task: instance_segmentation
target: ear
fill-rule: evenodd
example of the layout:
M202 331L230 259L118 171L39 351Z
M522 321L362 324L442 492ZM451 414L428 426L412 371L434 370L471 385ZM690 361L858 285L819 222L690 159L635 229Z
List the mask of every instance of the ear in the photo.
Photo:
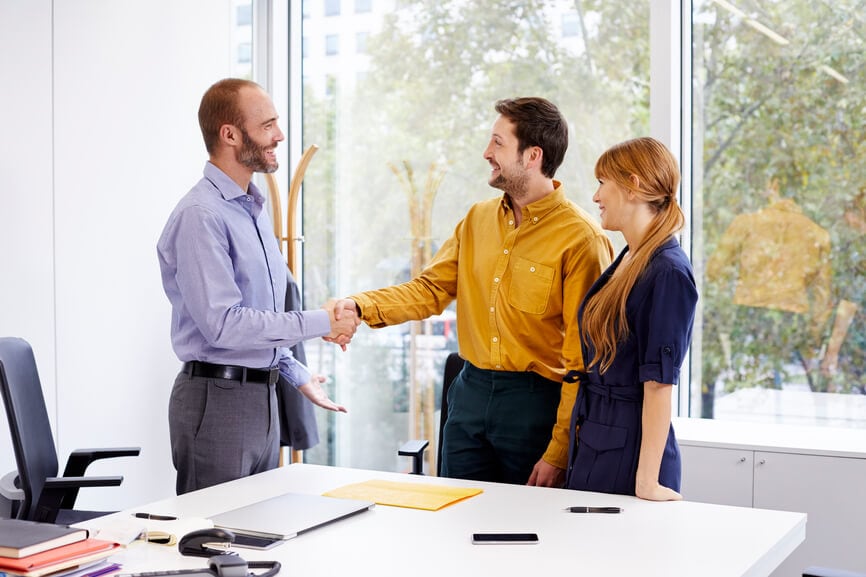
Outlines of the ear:
M629 175L629 179L634 189L629 189L628 192L629 198L633 198L634 194L634 190L640 190L640 180L638 176L634 174Z
M525 158L526 159L525 163L527 168L532 167L538 167L540 171L543 158L543 150L537 146L527 148L524 152Z
M219 133L220 139L226 146L237 146L241 141L240 131L232 124L225 124L220 127Z

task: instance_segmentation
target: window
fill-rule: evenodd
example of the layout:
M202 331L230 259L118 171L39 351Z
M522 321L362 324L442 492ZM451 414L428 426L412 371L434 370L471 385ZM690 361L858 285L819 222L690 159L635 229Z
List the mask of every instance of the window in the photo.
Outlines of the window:
M342 0L325 0L325 16L339 16L340 14L341 8L340 4Z
M556 102L573 127L570 149L556 176L565 182L568 196L592 214L598 213L591 199L596 187L593 170L596 157L611 144L649 131L649 3L624 0L591 3L583 15L588 36L564 46L556 30L565 15L575 18L574 2L541 3L531 0L516 3L466 2L457 18L450 3L402 0L392 10L377 2L368 18L372 26L365 53L332 50L328 59L304 53L303 143L320 147L304 179L304 300L309 309L328 299L407 280L420 263L412 257L417 247L426 260L449 236L472 203L500 194L487 185L489 168L481 156L496 116L493 104L499 98L535 93ZM309 367L330 377L331 394L351 412L339 415L318 411L321 444L305 453L306 461L387 470L407 469L408 464L395 453L399 443L410 438L428 438L435 447L443 359L457 346L453 304L441 315L428 321L372 330L363 325L346 352L319 340L306 346ZM304 34L323 34L333 39L350 25L351 15L327 18L313 17L303 20ZM409 211L413 206L418 216L413 229Z
M355 13L368 13L372 11L372 0L355 0Z
M578 14L569 12L562 15L561 21L562 25L562 36L567 38L570 37L577 37L580 33L580 26Z
M238 45L237 54L237 62L245 64L252 62L252 44L249 42L245 42Z
M863 162L866 137L862 22L856 2L817 3L806 0L754 4L742 1L695 1L693 13L694 116L693 121L695 270L702 282L702 318L698 320L697 376L692 383L692 416L852 427L866 427L866 166Z
M238 26L247 26L252 25L252 6L251 2L246 4L243 4L236 7L236 22Z
M329 56L339 55L339 35L335 34L330 34L325 37L325 54Z
M356 35L356 53L363 54L367 52L367 43L369 36L369 32L357 32Z

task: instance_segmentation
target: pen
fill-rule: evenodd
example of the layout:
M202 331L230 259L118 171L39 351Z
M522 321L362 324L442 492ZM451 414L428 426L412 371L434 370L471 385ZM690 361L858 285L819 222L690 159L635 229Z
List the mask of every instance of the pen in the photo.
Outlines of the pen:
M622 508L618 507L598 507L576 506L566 508L566 511L573 513L605 513L614 514L622 512Z
M134 513L134 517L144 519L156 520L165 521L177 520L177 517L165 515L161 515L146 513L139 513Z

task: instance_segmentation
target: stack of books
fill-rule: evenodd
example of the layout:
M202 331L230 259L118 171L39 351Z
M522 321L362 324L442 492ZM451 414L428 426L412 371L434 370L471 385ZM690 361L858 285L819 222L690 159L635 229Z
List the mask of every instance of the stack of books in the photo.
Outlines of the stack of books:
M88 530L79 528L14 519L0 519L0 576L43 577L106 577L120 570L120 565L109 562L108 558L122 547L118 543L89 537Z

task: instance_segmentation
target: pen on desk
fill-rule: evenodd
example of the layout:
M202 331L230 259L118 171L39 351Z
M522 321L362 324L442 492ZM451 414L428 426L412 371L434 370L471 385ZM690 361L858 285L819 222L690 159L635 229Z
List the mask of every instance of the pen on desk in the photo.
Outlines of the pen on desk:
M622 508L618 507L598 507L576 506L571 507L567 507L565 510L572 513L601 513L616 514L622 512Z
M143 513L139 512L134 514L134 517L144 519L156 520L165 521L177 520L177 517L165 515L152 514L148 513Z
M83 575L80 577L99 577L118 570L122 568L121 564L115 563L111 563L111 564Z

